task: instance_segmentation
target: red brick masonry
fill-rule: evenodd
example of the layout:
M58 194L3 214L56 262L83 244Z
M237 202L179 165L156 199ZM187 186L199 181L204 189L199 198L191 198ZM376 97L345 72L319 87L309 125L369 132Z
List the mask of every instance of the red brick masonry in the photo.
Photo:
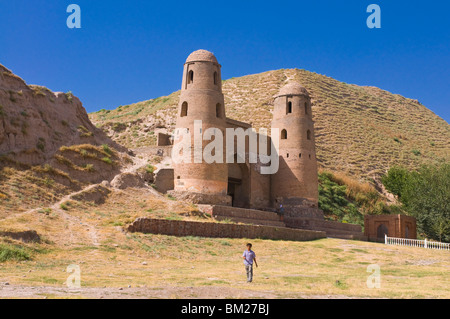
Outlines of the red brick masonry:
M403 238L416 239L417 234L416 225L416 219L413 217L402 215L366 215L364 220L365 228L365 235L368 236L369 240L384 240L384 233L389 237Z
M327 237L324 231L318 231L294 229L279 227L251 225L216 223L187 221L143 218L138 218L126 229L130 232L137 232L168 235L179 236L194 236L205 237L228 238L253 238L280 240L301 241L308 241Z

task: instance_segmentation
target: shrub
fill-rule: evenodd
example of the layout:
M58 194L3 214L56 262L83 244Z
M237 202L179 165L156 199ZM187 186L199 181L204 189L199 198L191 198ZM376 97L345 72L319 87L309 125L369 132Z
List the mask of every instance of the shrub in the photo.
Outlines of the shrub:
M389 210L382 197L376 191L373 186L368 183L361 183L352 178L340 173L319 172L319 208L323 210L328 219L336 220L342 222L363 225L363 216L366 214L373 214L388 213Z
M46 208L38 210L38 213L45 214L45 215L49 215L52 211L52 209L50 208Z
M112 130L116 132L121 132L125 130L127 126L123 123L116 122L111 125Z
M326 172L319 173L319 206L329 218L340 221L344 221L362 225L363 221L362 215L358 210L358 208L347 199L346 195L347 191L347 187L344 185L341 186L332 180L333 174Z
M32 258L31 257L28 251L22 247L15 245L6 244L1 244L0 247L0 262L13 261L22 261L29 260Z
M158 164L162 162L163 158L160 156L156 156L158 155L154 156L153 155L152 162Z
M93 133L91 132L85 127L81 125L79 126L78 127L80 134L81 137L89 137L93 136Z
M70 91L66 93L65 92L66 99L70 102L72 102L73 98L73 95L71 91Z
M149 164L149 165L146 166L146 172L150 174L151 174L155 171L156 167L153 167L155 166Z
M46 89L43 87L37 86L33 86L33 89L32 87L34 94L34 95L39 96L46 96L45 92L42 91Z
M45 179L44 177L43 183L45 186L50 187L54 185L55 181L52 179L48 177L46 177Z
M85 170L91 172L95 171L93 164L86 164L84 167Z
M102 160L104 162L108 164L112 165L113 163L111 159L112 158L107 157L103 157Z
M113 152L109 146L110 145L104 144L102 146L103 151L108 154L111 155L113 155Z
M103 147L97 146L90 144L80 144L82 145L63 146L58 149L62 152L67 152L69 151L77 153L84 157L84 158L101 159L100 156L111 157L111 155L106 152ZM115 150L111 149L111 153L115 152L113 151Z
M48 164L43 165L45 166L35 166L31 168L34 172L44 174L42 173L60 176L65 178L72 182L74 181L69 177L69 175L68 174L60 170L54 168L50 165Z
M79 152L81 156L85 158L88 157L89 157L89 152L88 154L87 150L83 149L82 148Z

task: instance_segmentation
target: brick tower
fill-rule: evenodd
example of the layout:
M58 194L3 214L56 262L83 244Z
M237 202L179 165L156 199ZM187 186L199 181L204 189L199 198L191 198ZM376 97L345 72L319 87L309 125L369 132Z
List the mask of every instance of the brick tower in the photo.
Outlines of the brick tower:
M180 193L197 203L220 204L229 205L231 198L227 196L228 176L228 168L226 163L206 163L203 157L194 161L194 121L202 121L201 129L199 133L203 134L210 128L220 129L225 137L226 121L224 103L224 97L222 93L221 67L213 53L205 50L197 50L189 55L184 66L182 85L177 117L176 132L187 128L191 134L192 155L190 163L174 164L174 181L175 193L179 198ZM202 140L202 152L212 140Z
M314 124L312 117L311 104L310 96L306 89L297 83L289 83L281 89L275 97L274 106L274 113L272 123L272 128L278 128L280 132L280 143L279 152L280 164L279 171L271 177L272 200L275 207L279 207L280 203L284 206L302 206L317 207L318 203L318 184L317 165L315 149Z

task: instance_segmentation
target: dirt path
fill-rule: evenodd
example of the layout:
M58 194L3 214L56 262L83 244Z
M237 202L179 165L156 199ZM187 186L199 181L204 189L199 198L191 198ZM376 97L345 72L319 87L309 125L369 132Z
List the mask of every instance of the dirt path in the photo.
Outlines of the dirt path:
M50 206L51 210L61 216L68 224L68 229L63 231L66 233L66 239L71 243L76 243L80 234L74 230L76 225L83 225L87 228L89 238L94 246L100 246L98 230L95 225L90 224L76 216L73 216L61 209L61 205L66 202L71 200L72 197L89 191L101 185L100 183L88 185L80 190L66 195ZM139 158L137 155L134 159L132 164L123 168L119 174L115 175L113 179L117 176L126 173L136 172L137 169L145 165L148 161L144 158ZM0 220L5 221L19 218L23 216L36 213L44 207L37 207L39 208L34 208L21 213L15 214ZM145 188L154 195L163 196L149 186Z
M353 297L342 295L309 295L293 293L278 293L271 291L258 291L247 289L244 284L242 289L222 287L165 287L121 288L98 288L94 287L90 288L84 287L80 288L52 287L36 287L13 285L5 285L5 283L0 283L0 298L35 298L39 299L54 298L77 298L102 299L171 299L179 298L184 299L223 299L227 298L250 299L261 299L290 298L301 299L305 298L318 299L345 299Z
M70 237L70 242L74 243L78 240L74 237L74 233L73 229L75 225L83 224L90 229L88 229L88 234L91 239L93 246L99 246L100 244L98 239L99 237L98 232L95 226L88 223L75 216L73 216L65 212L61 207L62 204L70 200L72 196L75 196L82 193L90 190L100 185L101 184L95 184L87 186L80 191L69 194L63 197L62 199L51 206L52 211L56 212L61 215L62 218L67 221L69 226L67 230Z
M79 241L75 236L76 233L79 237L79 234L73 230L75 225L79 225L84 224L88 230L88 235L91 240L93 245L97 246L99 245L98 234L97 230L95 226L88 223L75 216L73 216L65 212L61 207L62 204L70 200L72 196L74 196L89 190L96 187L101 184L94 184L86 187L79 191L74 192L67 195L60 199L60 200L49 207L53 212L59 214L64 220L68 222L68 229L61 230L65 232L66 236L65 238L71 243L75 243ZM30 210L1 219L1 221L5 221L19 218L23 216L35 213L44 208L40 207L38 208L30 209Z

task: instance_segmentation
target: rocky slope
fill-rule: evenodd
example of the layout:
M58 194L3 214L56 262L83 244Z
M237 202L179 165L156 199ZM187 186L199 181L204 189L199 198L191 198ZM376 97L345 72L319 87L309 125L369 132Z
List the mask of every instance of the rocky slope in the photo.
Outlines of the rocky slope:
M127 154L127 149L117 144L92 124L80 100L71 93L55 93L42 86L28 85L19 77L0 64L0 215L6 215L10 213L38 207L39 205L51 203L71 192L79 190L90 184L110 181L121 171L123 166L132 161Z
M80 100L71 93L53 92L44 87L35 85L28 85L19 77L0 64L0 154L8 154L16 160L28 164L41 164L50 158L63 145L68 146L78 144L95 144L99 145L112 142L105 135L92 124Z
M273 108L273 97L283 85L290 81L297 81L307 88L312 96L313 110L316 132L317 152L320 166L328 170L342 172L362 180L376 180L392 165L403 165L413 168L425 163L436 163L450 159L450 125L417 101L373 87L364 87L341 82L326 76L299 69L282 69L223 81L227 117L252 123L255 128L270 127ZM112 139L128 147L138 147L155 144L157 132L169 132L174 128L179 91L168 96L124 106L111 110L102 110L89 115L94 124L103 128Z

